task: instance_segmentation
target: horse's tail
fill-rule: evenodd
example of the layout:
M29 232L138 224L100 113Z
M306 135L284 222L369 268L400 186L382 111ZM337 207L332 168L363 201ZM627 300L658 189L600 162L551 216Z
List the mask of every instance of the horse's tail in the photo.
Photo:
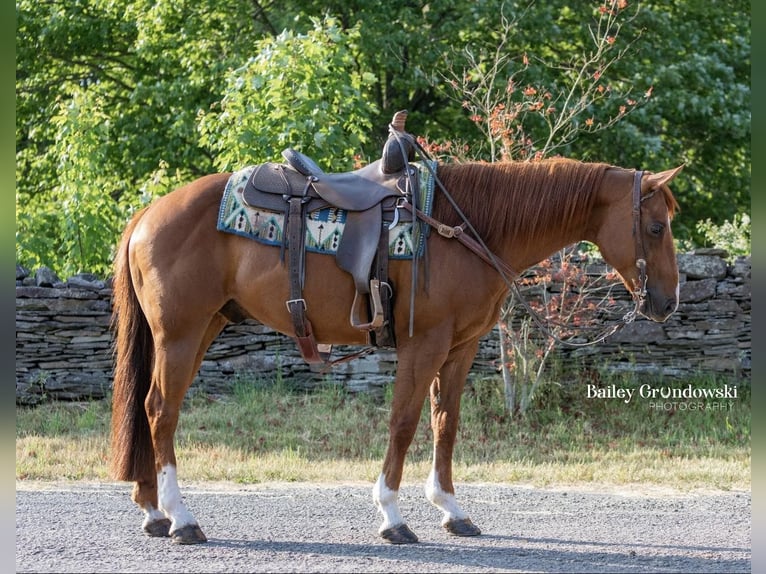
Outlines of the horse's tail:
M111 450L110 471L115 480L134 481L143 480L154 471L154 452L148 420L145 408L145 400L150 386L154 353L152 335L148 323L139 303L131 276L128 251L131 236L144 211L142 210L131 219L124 231L115 257L113 287L112 329L116 331L114 348L116 357L113 387L111 433Z

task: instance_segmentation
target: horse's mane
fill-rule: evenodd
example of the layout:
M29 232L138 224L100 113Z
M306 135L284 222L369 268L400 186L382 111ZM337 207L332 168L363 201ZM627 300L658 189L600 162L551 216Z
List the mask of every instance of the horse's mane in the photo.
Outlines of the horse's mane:
M545 235L546 230L552 227L563 230L565 235L584 225L590 214L598 188L609 165L601 163L586 163L569 159L556 158L537 162L517 162L449 164L439 165L437 175L471 223L480 233L488 245L496 244L503 237L509 237L532 244ZM433 217L451 225L462 223L449 203L437 191L433 209Z

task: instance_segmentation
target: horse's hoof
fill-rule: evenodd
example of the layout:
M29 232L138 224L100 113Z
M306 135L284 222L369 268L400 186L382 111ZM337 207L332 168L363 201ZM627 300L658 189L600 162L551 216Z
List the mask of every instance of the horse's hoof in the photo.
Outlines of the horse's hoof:
M177 544L197 544L207 542L207 538L206 537L198 525L194 524L189 524L170 533L173 542Z
M152 537L167 537L170 535L171 519L163 518L144 524L143 529L145 533Z
M464 537L481 535L480 529L471 522L470 518L463 518L465 519L454 520L450 520L443 525L446 530L452 535Z
M402 523L402 524L392 527L380 532L380 535L388 542L392 544L407 544L419 542L418 538L406 524Z

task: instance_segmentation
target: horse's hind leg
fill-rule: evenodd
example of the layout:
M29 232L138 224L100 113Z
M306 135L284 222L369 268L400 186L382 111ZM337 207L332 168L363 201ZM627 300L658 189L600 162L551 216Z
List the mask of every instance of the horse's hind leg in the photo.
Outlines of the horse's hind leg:
M477 341L452 350L446 362L431 385L430 393L431 411L431 424L434 440L434 452L433 465L426 484L426 497L444 513L442 525L449 533L459 536L475 536L481 533L458 504L455 496L452 478L452 461L459 420L460 402L466 378L477 350Z
M145 510L144 531L153 536L170 536L174 542L185 544L201 543L207 540L194 517L183 502L177 478L177 467L174 449L174 437L184 396L190 385L212 340L218 335L227 321L222 315L215 315L200 338L201 329L186 328L183 337L158 337L155 343L155 361L151 387L145 402L155 454L155 480L136 483L133 498Z
M131 498L145 513L142 529L150 536L157 537L165 537L169 536L171 525L171 521L158 507L157 484L157 475L152 468L146 478L135 482Z

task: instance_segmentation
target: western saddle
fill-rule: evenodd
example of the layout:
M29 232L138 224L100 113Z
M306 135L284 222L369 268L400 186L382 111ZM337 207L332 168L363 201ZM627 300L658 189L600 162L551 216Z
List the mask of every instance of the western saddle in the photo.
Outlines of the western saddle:
M305 275L305 217L311 212L328 207L335 207L346 211L346 223L336 254L336 261L339 267L352 275L356 293L349 313L352 326L368 333L368 342L377 346L394 346L392 303L393 292L388 280L388 230L400 221L412 221L412 212L403 208L404 203L414 204L418 195L419 178L416 169L408 163L414 158L414 145L412 136L404 131L407 111L399 111L394 116L381 158L360 169L344 173L326 173L309 157L293 149L287 149L281 152L287 164L265 163L255 168L245 187L243 198L248 205L267 210L285 212L285 227L282 249L283 261L286 249L289 270L290 298L286 303L295 331L295 339L306 363L327 363L331 347L317 344L307 313L306 302L302 295Z

